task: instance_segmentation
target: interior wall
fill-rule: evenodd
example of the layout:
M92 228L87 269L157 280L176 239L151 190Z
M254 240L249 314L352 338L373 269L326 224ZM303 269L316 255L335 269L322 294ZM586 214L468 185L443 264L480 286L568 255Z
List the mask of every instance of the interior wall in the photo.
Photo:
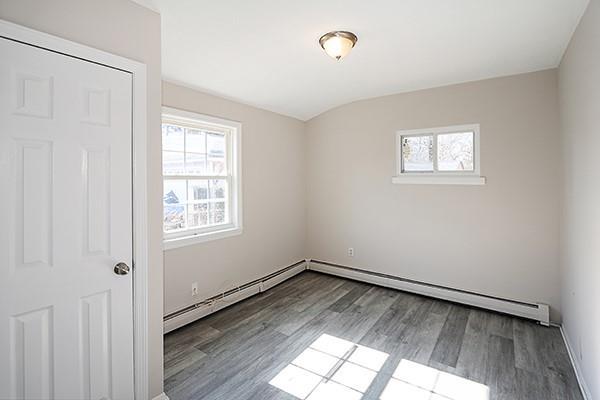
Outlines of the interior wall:
M558 216L559 208L559 126L556 69L358 101L329 111L309 121L307 125L307 255L311 258L456 288L527 302L541 302L551 305L551 320L560 321L558 252L559 232ZM481 186L391 184L391 179L395 172L395 134L398 130L446 126L479 122L481 126L481 174L487 177L487 185ZM348 247L354 247L355 257L348 257Z
M147 67L148 185L149 273L148 279L149 289L148 307L149 313L149 395L153 397L161 393L163 385L162 319L163 303L162 222L161 142L160 124L161 86L160 44L161 36L159 15L128 0L17 0L0 0L0 18L12 22L144 63Z
M600 399L600 316L598 309L600 302L600 247L598 243L600 236L600 77L600 1L592 0L573 37L559 69L559 87L562 134L562 152L564 167L564 186L562 218L561 253L563 328L587 387L590 398Z
M304 246L305 224L305 146L304 123L295 119L227 100L170 83L163 82L163 105L180 109L242 122L242 182L243 234L231 237L168 250L164 254L165 276L165 314L172 312L285 267L305 258ZM198 297L192 297L191 291L192 282L198 282Z

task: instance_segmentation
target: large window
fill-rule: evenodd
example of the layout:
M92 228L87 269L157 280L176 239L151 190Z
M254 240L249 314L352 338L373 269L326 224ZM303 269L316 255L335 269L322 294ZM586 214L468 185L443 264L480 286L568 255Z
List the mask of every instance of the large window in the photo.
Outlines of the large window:
M241 127L239 123L224 120L169 108L163 108L162 132L163 186L163 224L165 247L174 247L236 234L241 232L240 169L240 141Z
M397 175L393 178L393 183L417 183L466 184L484 184L486 179L480 176L479 161L479 125L465 125L459 126L403 131L397 132Z

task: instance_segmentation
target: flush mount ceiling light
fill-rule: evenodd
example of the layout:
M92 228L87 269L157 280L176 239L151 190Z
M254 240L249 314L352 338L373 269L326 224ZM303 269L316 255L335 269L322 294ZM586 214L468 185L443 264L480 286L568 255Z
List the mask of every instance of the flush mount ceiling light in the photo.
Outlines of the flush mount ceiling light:
M320 45L327 54L338 61L347 55L355 45L358 39L354 33L346 31L332 31L322 36L319 40Z

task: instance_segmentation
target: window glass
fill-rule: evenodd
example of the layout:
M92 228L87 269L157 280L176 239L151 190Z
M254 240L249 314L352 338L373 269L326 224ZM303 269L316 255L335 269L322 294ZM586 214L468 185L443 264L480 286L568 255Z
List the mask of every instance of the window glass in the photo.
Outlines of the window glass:
M437 143L438 171L474 171L474 136L473 132L464 132L462 133L439 134L437 137Z
M194 153L205 154L206 152L206 136L205 132L199 130L187 128L186 131L186 151Z
M433 136L426 135L424 136L408 136L402 137L402 170L408 172L433 172Z
M164 192L163 198L164 218L164 229L166 233L198 228L202 228L231 223L230 214L230 193L231 178L228 174L227 134L225 133L179 126L174 123L162 123ZM222 175L223 179L210 179Z
M185 161L185 152L163 151L162 155L163 157L163 175L181 175L185 173Z
M240 234L242 230L240 156L239 144L241 136L241 125L236 122L174 109L163 106L162 137L163 183L163 236L165 249L174 248Z
M180 127L169 124L162 124L162 143L164 151L173 151L184 152L184 129Z
M186 184L185 180L165 180L163 185L164 227L164 231L172 231L186 228L185 218L186 208Z
M221 134L213 133L207 133L208 165L208 173L214 175L222 175L226 174L226 164L225 160L226 148L225 136Z

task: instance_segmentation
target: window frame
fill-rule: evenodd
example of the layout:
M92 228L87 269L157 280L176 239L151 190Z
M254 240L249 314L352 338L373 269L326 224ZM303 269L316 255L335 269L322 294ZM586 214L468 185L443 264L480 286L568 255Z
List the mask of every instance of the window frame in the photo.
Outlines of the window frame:
M403 130L396 132L396 175L392 178L392 182L396 184L452 184L475 185L481 185L485 184L485 177L482 177L480 171L480 124L467 124L441 127L421 129ZM473 132L473 171L442 171L438 170L438 136L447 134L464 133L467 132ZM433 140L433 171L403 171L403 165L402 142L403 137L417 137L420 136L432 136Z
M226 153L227 175L164 175L163 167L161 162L161 173L163 184L165 180L183 180L187 181L197 179L222 179L226 180L228 188L227 198L229 209L230 222L211 226L191 228L170 232L164 232L164 203L162 204L163 214L163 246L165 250L191 245L241 234L243 229L242 222L242 191L241 158L241 142L242 124L239 122L169 107L162 107L161 124L170 122L199 130L206 130L206 128L212 128L219 132L224 132L226 136ZM161 160L163 149L161 133Z

